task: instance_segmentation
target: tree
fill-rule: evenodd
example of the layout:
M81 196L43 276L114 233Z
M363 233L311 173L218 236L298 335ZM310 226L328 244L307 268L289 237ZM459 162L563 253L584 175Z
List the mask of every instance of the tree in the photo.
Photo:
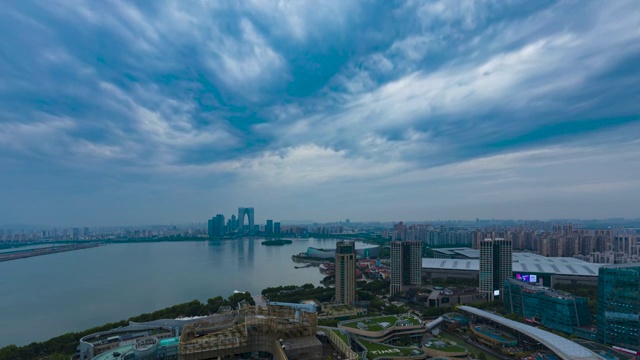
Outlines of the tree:
M400 346L410 346L412 343L411 339L409 335L405 335L401 337L398 342Z
M482 352L478 355L477 359L478 357L478 360L487 360L487 358L484 352L483 354Z

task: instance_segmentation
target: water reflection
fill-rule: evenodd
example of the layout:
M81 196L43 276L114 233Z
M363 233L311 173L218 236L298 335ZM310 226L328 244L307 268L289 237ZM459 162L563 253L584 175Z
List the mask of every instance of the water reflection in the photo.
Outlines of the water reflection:
M291 256L306 251L308 246L330 248L334 246L335 240L293 240L293 244L282 246L261 246L262 238L237 240L214 240L198 242L132 243L106 245L95 248L0 263L0 347L14 343L21 345L34 341L40 341L71 331L78 331L196 299L203 301L214 296L229 296L235 289L259 293L264 287L309 283L318 284L323 277L316 268L295 269ZM38 296L33 296L36 288Z

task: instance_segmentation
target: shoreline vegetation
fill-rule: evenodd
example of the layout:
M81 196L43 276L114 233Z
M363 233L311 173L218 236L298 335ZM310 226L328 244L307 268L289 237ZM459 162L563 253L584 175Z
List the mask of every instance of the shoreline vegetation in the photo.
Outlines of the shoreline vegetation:
M132 317L128 319L106 324L77 332L71 332L40 342L35 342L22 346L10 345L0 348L0 360L68 360L76 351L79 341L83 337L96 332L105 331L127 325L131 322L145 322L162 319L213 315L223 306L237 307L242 300L255 305L253 298L249 292L231 294L226 300L220 296L209 299L203 303L197 300L176 305L152 312ZM359 302L368 308L368 316L407 314L410 310L430 320L452 310L449 308L427 308L409 300L405 305L397 305L389 300L384 302L383 297L388 296L389 286L389 281L379 280L368 281L358 281L356 285L356 292ZM322 303L331 302L336 290L330 286L316 286L312 284L305 284L301 286L293 285L264 288L260 293L269 301L298 303L304 300L314 299ZM502 308L499 301L474 303L473 305L481 309L498 311ZM320 319L317 325L335 327L339 321L338 319ZM362 315L348 317L354 320ZM394 300L399 301L401 296L396 296Z
M68 360L76 351L79 341L83 337L97 332L104 331L127 325L131 322L145 322L162 319L213 315L223 306L235 307L244 300L255 306L252 295L248 292L231 294L226 300L221 296L211 298L203 303L197 300L176 305L152 312L143 314L119 321L105 324L77 332L71 332L40 342L33 342L24 346L10 345L0 348L0 360ZM270 301L290 302L295 303L308 299L315 299L321 302L330 302L335 293L334 287L318 286L311 284L305 284L301 286L291 285L265 288L260 293ZM374 293L386 293L389 286L388 282L376 280L370 283L359 282L358 296L363 300L372 300ZM335 326L337 320L322 320L318 323L327 326ZM374 314L386 308L380 300L379 309L373 305L370 309ZM396 312L406 312L405 308Z
M78 332L71 332L40 342L35 342L22 346L10 345L0 348L0 360L33 360L37 359L58 360L68 360L76 351L80 339L85 336L96 332L105 331L119 327L126 326L131 322L144 322L167 318L175 318L213 315L220 307L227 306L236 307L241 301L246 301L253 305L256 304L249 292L231 294L226 300L220 296L208 299L205 304L195 300L165 308L151 313L146 313L123 320L95 327Z

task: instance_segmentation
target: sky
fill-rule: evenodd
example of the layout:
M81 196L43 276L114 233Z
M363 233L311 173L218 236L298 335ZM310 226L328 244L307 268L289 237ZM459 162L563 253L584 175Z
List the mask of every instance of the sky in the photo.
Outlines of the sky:
M640 217L640 2L636 0L596 1L341 1L119 1L53 0L4 2L0 18L0 222L84 226L202 222L219 212L229 216L240 207L255 207L257 221L290 219L380 221L494 218L519 219Z

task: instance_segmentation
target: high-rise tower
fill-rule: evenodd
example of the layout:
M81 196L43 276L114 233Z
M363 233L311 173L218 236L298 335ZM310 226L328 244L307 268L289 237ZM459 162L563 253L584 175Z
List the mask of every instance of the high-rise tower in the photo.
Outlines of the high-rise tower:
M238 210L238 220L237 218L238 226L238 231L241 233L245 233L244 222L245 214L248 218L248 231L250 234L254 232L254 208L252 207L245 208L241 206Z
M355 281L356 263L355 242L340 241L336 243L335 264L335 302L343 304L353 304L355 301Z
M392 241L391 246L390 255L391 259L390 290L391 295L402 292L404 286L420 286L422 283L421 279L422 259L422 241Z
M512 241L501 238L485 239L480 242L480 255L479 290L486 294L487 300L491 301L501 298L504 291L504 282L512 276Z

